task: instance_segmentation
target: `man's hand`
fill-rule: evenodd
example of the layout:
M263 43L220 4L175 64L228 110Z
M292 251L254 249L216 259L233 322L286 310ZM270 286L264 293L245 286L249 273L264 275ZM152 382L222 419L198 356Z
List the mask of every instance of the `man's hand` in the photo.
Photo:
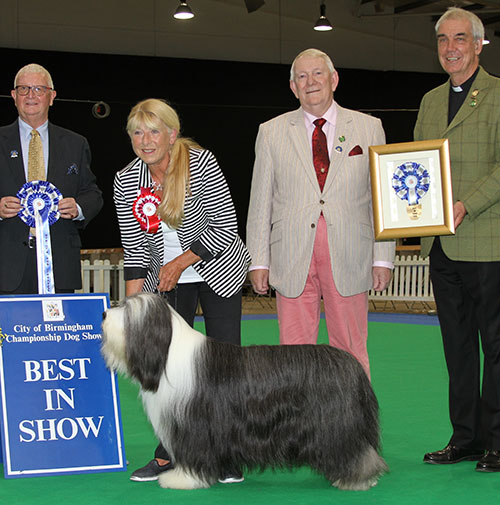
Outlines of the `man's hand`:
M464 218L467 213L467 211L464 205L461 201L457 201L454 205L453 207L454 221L455 229L461 224Z
M269 276L269 269L258 269L252 270L249 274L251 283L254 290L257 294L263 295L267 293L269 289L269 282L268 284Z
M392 276L392 270L389 268L376 266L372 268L373 282L373 289L376 291L382 291L387 288L391 280Z
M0 199L0 216L2 219L6 219L14 217L17 215L21 208L20 201L17 197L7 196Z
M60 200L58 207L60 214L61 218L66 219L72 219L76 218L79 214L78 208L75 199L71 197L67 197L69 198L64 198Z

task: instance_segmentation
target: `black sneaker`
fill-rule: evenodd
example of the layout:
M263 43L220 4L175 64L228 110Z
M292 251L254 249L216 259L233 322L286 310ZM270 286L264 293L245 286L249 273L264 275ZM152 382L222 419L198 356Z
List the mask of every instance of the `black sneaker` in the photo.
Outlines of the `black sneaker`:
M244 478L242 473L240 472L236 472L238 473L228 474L223 477L218 479L219 482L224 484L231 483L239 483L244 481Z
M173 464L169 462L161 466L156 459L152 459L148 464L143 467L138 469L131 474L130 480L140 482L154 481L158 479L159 474L172 468L173 468Z

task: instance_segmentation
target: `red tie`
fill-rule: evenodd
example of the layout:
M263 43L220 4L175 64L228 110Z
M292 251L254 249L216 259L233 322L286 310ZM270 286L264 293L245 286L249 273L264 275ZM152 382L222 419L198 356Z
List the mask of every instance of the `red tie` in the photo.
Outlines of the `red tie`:
M328 172L330 162L329 160L326 136L322 129L322 127L326 121L323 117L314 121L315 127L312 138L313 162L321 192L322 191L325 183Z

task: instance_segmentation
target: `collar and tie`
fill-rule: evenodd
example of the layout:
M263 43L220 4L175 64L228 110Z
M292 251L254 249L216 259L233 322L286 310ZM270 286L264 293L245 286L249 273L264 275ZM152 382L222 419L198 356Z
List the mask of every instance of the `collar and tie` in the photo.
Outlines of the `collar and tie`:
M313 132L312 139L313 162L321 192L323 190L330 164L326 136L321 127L327 122L323 117L314 121L315 128Z

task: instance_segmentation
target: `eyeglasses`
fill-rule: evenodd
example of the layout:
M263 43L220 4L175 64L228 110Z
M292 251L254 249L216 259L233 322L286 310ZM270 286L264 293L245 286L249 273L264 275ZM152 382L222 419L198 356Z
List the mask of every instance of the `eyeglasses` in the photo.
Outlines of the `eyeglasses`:
M37 86L17 85L19 86L15 86L15 89L17 93L21 96L25 96L29 94L29 93L31 89L36 96L40 96L44 95L47 91L54 89L53 88L41 85Z

